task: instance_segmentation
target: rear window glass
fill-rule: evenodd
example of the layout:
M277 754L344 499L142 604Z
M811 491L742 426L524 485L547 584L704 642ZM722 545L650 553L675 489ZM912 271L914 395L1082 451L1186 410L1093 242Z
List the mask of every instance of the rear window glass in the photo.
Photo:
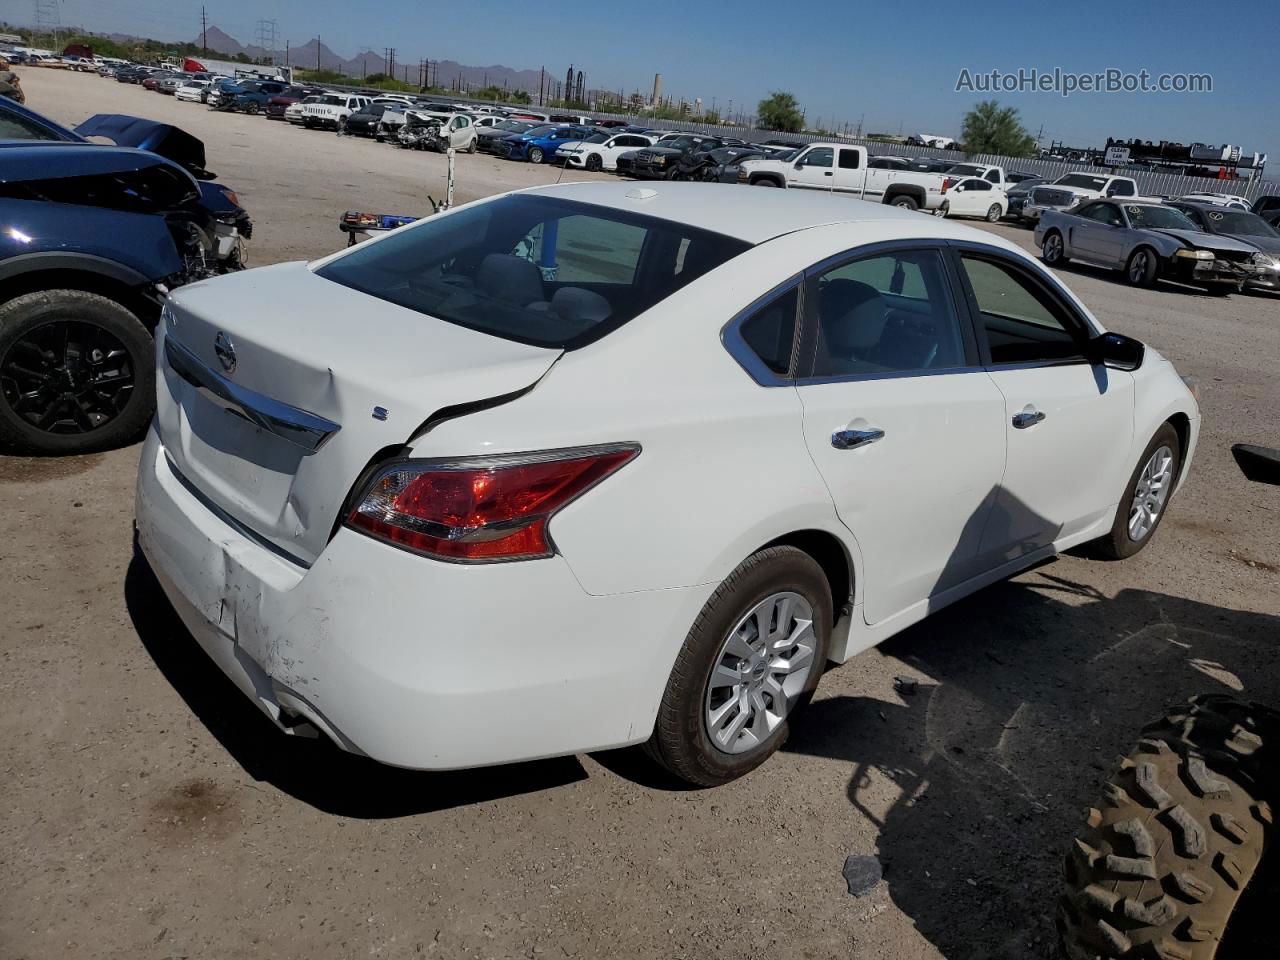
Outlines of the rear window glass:
M599 206L536 196L510 196L488 203L465 207L357 249L317 270L318 275L373 296L443 320L503 338L544 347L575 349L602 337L706 273L749 248L749 243L691 226Z

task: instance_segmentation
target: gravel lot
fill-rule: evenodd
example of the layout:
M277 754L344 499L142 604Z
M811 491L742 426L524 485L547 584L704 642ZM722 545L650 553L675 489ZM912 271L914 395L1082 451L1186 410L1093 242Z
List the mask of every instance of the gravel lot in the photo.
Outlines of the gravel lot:
M1119 565L1068 556L978 594L829 674L784 751L748 779L713 791L685 791L659 777L631 750L441 776L393 770L278 734L207 662L132 555L130 526L137 447L79 459L43 461L0 456L0 566L7 584L0 634L0 955L8 958L493 957L1020 958L1049 956L1060 856L1111 763L1166 700L1234 688L1280 704L1280 495L1242 479L1228 454L1232 441L1280 444L1280 303L1269 297L1213 298L1169 287L1139 292L1100 271L1077 269L1063 276L1109 326L1148 341L1202 383L1205 424L1194 472L1151 548ZM238 115L226 115L88 75L29 69L22 74L30 105L68 124L98 112L127 112L177 123L206 140L210 167L238 191L256 224L251 263L320 256L342 244L335 219L347 207L415 214L443 193L443 158ZM459 161L459 200L557 179L557 169L463 155ZM865 897L850 898L840 872L846 855L876 853L886 866L886 881ZM914 696L895 693L896 675L918 678ZM992 230L1030 246L1028 231L999 225Z

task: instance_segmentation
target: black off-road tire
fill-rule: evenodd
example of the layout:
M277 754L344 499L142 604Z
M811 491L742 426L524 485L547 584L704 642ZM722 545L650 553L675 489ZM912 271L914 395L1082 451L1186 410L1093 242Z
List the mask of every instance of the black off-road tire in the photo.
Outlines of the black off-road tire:
M40 455L76 455L121 446L139 438L154 412L155 394L154 342L150 332L131 311L119 303L98 294L72 289L54 289L29 293L0 304L0 364L15 343L31 331L48 324L67 321L100 327L116 339L127 353L133 379L131 395L117 414L102 425L83 433L51 433L41 429L14 412L5 398L0 393L0 444L20 453Z
M1271 710L1218 695L1196 697L1144 729L1142 738L1106 787L1102 806L1089 810L1086 828L1075 839L1065 861L1065 890L1058 907L1057 924L1063 957L1072 960L1213 960L1232 913L1274 833L1272 806L1275 785L1267 778L1267 755L1276 720Z
M1177 432L1170 423L1166 422L1157 430L1139 458L1121 497L1110 533L1089 544L1089 551L1096 557L1108 560L1126 559L1138 553L1148 544L1158 529L1167 513L1174 494L1172 488L1153 526L1140 541L1130 539L1128 528L1129 513L1140 474L1152 454L1161 446L1168 446L1174 453L1173 482L1175 488L1181 469L1183 452Z
M748 558L723 581L702 609L678 655L660 705L653 733L644 748L653 760L678 777L697 786L716 786L743 776L763 763L787 740L791 718L808 702L817 686L826 661L833 617L830 587L822 568L810 555L794 547L781 546L764 549ZM780 590L794 590L808 600L814 612L815 660L804 690L785 719L763 743L748 752L732 754L721 751L712 742L705 727L704 710L708 679L728 634L753 606Z

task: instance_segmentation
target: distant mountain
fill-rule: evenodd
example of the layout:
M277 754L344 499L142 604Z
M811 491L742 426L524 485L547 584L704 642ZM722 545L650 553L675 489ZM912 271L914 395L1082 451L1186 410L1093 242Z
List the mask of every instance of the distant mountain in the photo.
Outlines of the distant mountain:
M356 78L386 71L385 55L371 51L364 51L349 59L343 58L317 38L286 50L269 51L254 45L245 46L217 27L211 25L207 32L207 45L210 50L232 56L243 54L255 62L270 61L283 64L286 59L293 66L334 70ZM463 65L451 60L432 60L432 79L443 86L450 86L460 80L463 85L474 89L488 84L536 93L539 89L540 71L535 69L519 70L502 65L474 66ZM397 61L395 72L397 77L415 82L419 75L419 60ZM546 75L548 85L563 77L558 70L549 70ZM204 41L198 35L193 42L199 45Z

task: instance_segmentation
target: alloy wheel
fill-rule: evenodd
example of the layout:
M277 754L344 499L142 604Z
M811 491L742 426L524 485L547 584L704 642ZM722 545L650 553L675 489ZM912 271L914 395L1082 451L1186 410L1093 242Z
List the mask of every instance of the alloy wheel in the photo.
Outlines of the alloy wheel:
M1132 541L1139 542L1149 535L1158 522L1169 496L1173 477L1174 454L1168 446L1160 446L1150 457L1142 470L1133 494L1128 523L1128 533Z
M816 643L811 605L802 595L790 591L771 594L749 610L729 633L713 663L705 697L704 724L712 744L724 753L739 754L760 746L783 723L800 693L804 690L814 665Z
M1056 263L1061 259L1063 251L1063 246L1061 237L1057 233L1053 233L1044 241L1044 258L1047 263L1052 264Z
M1141 283L1145 280L1148 270L1148 255L1145 251L1141 251L1131 259L1129 271L1129 278L1132 283Z
M74 321L58 321L36 326L13 343L0 361L0 395L15 414L40 430L57 434L83 434L104 426L123 411L134 391L134 371L127 350L115 336L96 324Z

